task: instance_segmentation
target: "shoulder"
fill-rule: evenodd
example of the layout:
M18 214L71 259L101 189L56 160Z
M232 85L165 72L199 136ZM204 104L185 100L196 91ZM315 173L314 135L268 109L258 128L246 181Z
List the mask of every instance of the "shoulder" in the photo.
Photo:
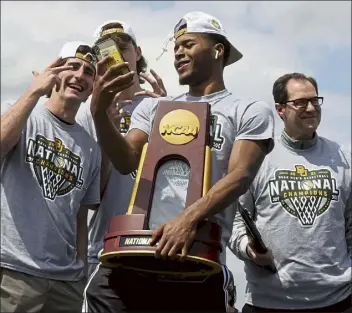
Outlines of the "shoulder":
M151 112L149 113L155 112L160 102L164 101L168 101L173 100L169 98L171 97L160 97L158 98L146 97L140 101L133 113L136 112L136 113L143 112Z
M273 110L271 106L266 102L262 100L255 99L249 98L241 98L234 95L230 93L230 95L225 98L221 100L222 107L226 109L229 114L233 116L235 115L239 118L243 117L242 116L250 114L251 115L262 114L266 115L269 114L273 114Z
M351 145L349 144L341 144L335 141L329 139L325 137L323 137L319 136L319 140L324 147L324 151L325 150L329 151L330 155L331 158L335 155L340 158L343 163L348 164L349 168L351 167L351 157L352 159Z
M273 112L273 111L270 105L266 102L262 100L246 99L237 99L236 103L238 104L238 109L244 114L249 111L254 112L259 112L257 113L266 112Z

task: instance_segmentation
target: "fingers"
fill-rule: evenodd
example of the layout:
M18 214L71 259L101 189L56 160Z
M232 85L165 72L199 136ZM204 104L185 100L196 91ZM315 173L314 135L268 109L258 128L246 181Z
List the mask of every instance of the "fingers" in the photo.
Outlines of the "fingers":
M61 83L61 79L59 77L55 76L56 93L57 92L60 90Z
M163 234L164 226L165 225L161 225L153 232L150 244L152 246L156 245L156 244L162 235ZM160 241L158 245L159 247L160 243Z
M154 246L157 242L157 246L155 252L155 258L157 258L157 259L161 257L161 253L167 243L167 241L163 235L163 230L164 226L162 225L153 233L152 238L150 245Z
M116 105L118 102L121 96L122 92L118 92L114 97L113 102L112 100L112 105Z
M167 95L165 85L164 87L163 81L160 77L153 69L150 69L151 74L153 75L159 87L165 92L165 96Z
M168 250L164 249L161 254L163 258L164 257L168 257L168 258L173 260L176 259L178 253L183 249L185 243L179 242L175 244L170 244L170 249Z
M58 66L59 64L62 60L62 58L60 57L58 57L49 64L46 69L50 69Z
M160 95L148 90L141 90L143 91L139 91L134 94L134 96L144 96L142 95L149 96L155 98L161 97Z
M256 254L253 250L250 244L248 244L246 249L247 251L248 256L252 259L254 259L256 256Z
M103 76L112 65L116 64L116 62L114 58L112 56L108 55L100 60L97 64L96 70L97 68L97 73L99 76Z
M68 70L72 70L73 68L73 67L69 65L64 65L66 66L61 66L54 68L51 69L51 71L53 74L57 74L63 71Z
M111 93L116 93L127 89L133 85L133 81L128 82L124 83L119 80L119 77L113 80L105 86L106 90L110 92Z
M247 253L248 255L251 259L253 261L257 264L261 266L264 266L273 264L273 260L271 252L269 251L264 254L261 254L256 251L251 245L251 242L249 242L249 244L247 246Z
M144 73L140 73L139 76L146 80L153 88L154 91L158 91L160 90L160 86L159 88L157 81L151 78L146 74Z
M153 97L157 97L166 96L166 93L164 89L163 84L159 76L158 78L159 82L155 79L155 80L151 78L147 75L144 73L140 73L139 76L146 80L151 86L152 86L154 94L153 96ZM145 94L150 95L152 95L153 93L148 93L148 91L145 91ZM155 75L157 74L154 71ZM160 85L161 83L161 87Z
M54 75L56 75L61 72L66 70L70 70L74 67L70 66L59 66L61 67L50 68L52 67L48 68L47 67L47 71L49 71ZM32 70L32 73L34 77L36 77L40 75L40 73L34 70Z
M113 58L109 56L102 58L96 65L96 67L97 75L102 76L104 75L106 71L106 67L108 63L108 60L112 61Z
M188 253L193 241L191 240L187 240L183 246L182 250L181 255L180 261L184 261L186 258L188 254Z
M166 259L171 256L171 258L173 258L175 257L177 252L179 249L179 247L178 246L174 246L171 242L166 240L162 247L163 247L160 253L160 257L163 259ZM171 251L172 249L173 253L171 255ZM158 247L159 249L159 246Z
M129 114L123 110L124 107L132 102L132 101L128 103L127 101L125 102L119 102L116 106L116 110L120 115L124 115Z
M129 63L125 62L124 63L113 65L109 67L105 73L102 78L103 79L106 81L108 81L118 76L130 75L129 76L132 80L136 72L130 71L129 71L128 64ZM128 72L127 74L123 74L121 73L125 70L127 70Z

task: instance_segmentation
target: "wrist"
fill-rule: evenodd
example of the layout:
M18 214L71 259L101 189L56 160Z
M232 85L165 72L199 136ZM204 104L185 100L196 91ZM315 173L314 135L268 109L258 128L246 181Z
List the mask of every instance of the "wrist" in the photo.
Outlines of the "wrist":
M203 202L204 201L203 198L200 199L192 205L184 210L183 214L184 214L186 218L192 225L196 225L200 222L206 218L206 216L203 211L205 211L201 209L204 207Z
M105 121L107 119L111 120L110 119L108 113L108 111L100 108L100 109L95 107L91 107L90 110L91 110L91 114L94 120L99 120L101 119Z
M28 88L26 92L26 96L32 100L36 100L38 101L42 96L41 91L35 88L29 87L31 88Z

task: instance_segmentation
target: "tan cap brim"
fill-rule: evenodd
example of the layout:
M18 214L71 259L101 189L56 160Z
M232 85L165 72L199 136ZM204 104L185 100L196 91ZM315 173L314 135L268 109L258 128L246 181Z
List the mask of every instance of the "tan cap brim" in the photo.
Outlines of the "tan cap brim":
M240 60L243 56L243 54L238 50L229 42L230 46L230 50L229 57L227 61L226 66L227 66L236 62Z

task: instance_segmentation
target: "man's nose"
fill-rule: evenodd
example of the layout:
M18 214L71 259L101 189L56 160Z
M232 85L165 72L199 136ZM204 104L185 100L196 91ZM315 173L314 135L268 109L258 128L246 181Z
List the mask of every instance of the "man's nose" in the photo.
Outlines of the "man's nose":
M310 112L314 111L318 111L318 110L317 106L313 105L311 101L308 101L308 103L306 107L306 111Z

